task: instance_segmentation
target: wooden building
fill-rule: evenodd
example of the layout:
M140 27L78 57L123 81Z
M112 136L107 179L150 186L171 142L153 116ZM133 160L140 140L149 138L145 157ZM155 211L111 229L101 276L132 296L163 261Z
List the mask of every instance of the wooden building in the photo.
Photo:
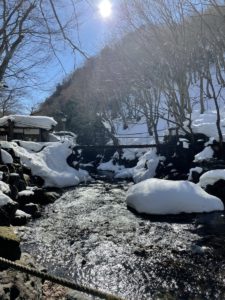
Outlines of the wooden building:
M16 115L6 116L7 117L0 118L0 139L9 141L14 140L21 140L39 142L49 142L49 134L57 123L53 118L41 116L30 116Z

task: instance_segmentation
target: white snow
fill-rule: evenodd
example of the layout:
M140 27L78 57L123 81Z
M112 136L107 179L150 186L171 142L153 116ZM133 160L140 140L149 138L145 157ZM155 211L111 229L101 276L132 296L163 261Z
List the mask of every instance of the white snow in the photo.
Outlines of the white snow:
M207 193L199 186L187 181L172 181L152 178L141 182L131 187L128 191L126 201L127 201L127 205L134 209L139 213L154 214L168 214L191 213L198 213L216 211L223 210L224 208L222 201L218 198Z
M0 191L4 193L9 193L10 191L9 185L6 183L0 180Z
M194 162L201 161L209 159L213 157L214 152L210 146L208 146L204 148L204 150L199 153L195 155Z
M2 207L8 204L13 204L15 203L11 198L4 194L0 191L0 207Z
M33 175L39 176L44 179L45 183L44 186L47 187L59 187L59 188L77 185L79 183L83 181L87 181L89 178L88 172L81 170L76 170L68 165L66 159L72 152L71 148L71 144L68 142L60 143L56 142L54 143L50 143L41 151L37 153L29 151L24 148L17 145L18 144L13 143L13 149L18 157L19 156L23 165L31 169Z
M218 140L218 133L216 125L216 121L217 117L216 112L215 110L209 111L211 110L206 111L204 114L200 114L199 110L194 110L191 116L192 122L192 129L194 133L200 133L204 134L209 137L212 137ZM221 108L220 111L221 117L221 121L220 123L222 132L224 137L225 137L225 108ZM183 123L187 126L187 121Z
M159 162L159 159L163 159L163 157L159 157L156 153L156 149L150 149L150 150L140 157L138 162L136 166L134 168L130 168L122 169L121 171L117 171L115 175L116 178L133 178L134 182L136 183L155 176L155 172Z
M13 163L13 159L11 155L6 151L3 149L1 149L1 154L2 162L5 164L11 164Z
M38 116L18 115L8 115L10 116L5 116L1 118L0 119L0 126L3 126L8 125L8 121L10 120L10 121L14 122L15 126L20 127L32 127L41 128L49 130L53 127L57 125L57 123L53 118L45 116Z
M225 180L225 169L217 169L206 172L202 175L201 176L198 184L202 187L206 187L208 185L212 185L218 181L219 179Z
M21 191L17 194L20 196L30 196L34 195L34 192L31 190L25 190Z
M118 163L114 164L112 158L110 161L103 163L100 164L97 169L99 170L106 171L111 171L116 173L119 172L119 171L124 169L124 166L123 166L116 164Z
M43 142L39 142L25 141L20 140L19 142L18 140L19 145L27 150L29 150L33 152L38 152L45 146L49 144L47 141L47 143Z
M17 209L15 215L15 217L19 218L26 217L27 219L31 219L31 215L26 213L21 210Z
M200 173L204 170L200 167L194 167L196 168L191 168L189 171L189 173L188 180L192 180L193 178L192 177L192 173L193 171L199 173Z
M160 157L156 154L156 149L151 149L141 157L138 162L136 167L133 168L133 179L135 183L142 181L146 179L151 178L155 176L155 171L158 165Z

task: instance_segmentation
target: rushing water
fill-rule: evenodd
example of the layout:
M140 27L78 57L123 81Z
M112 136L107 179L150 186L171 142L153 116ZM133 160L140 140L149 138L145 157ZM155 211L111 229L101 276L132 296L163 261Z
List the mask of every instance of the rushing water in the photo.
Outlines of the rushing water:
M17 228L22 239L22 250L31 253L37 261L53 273L92 287L96 287L121 296L126 299L140 300L145 299L225 299L225 245L224 241L225 225L224 216L220 213L176 217L158 218L138 216L126 208L125 195L129 185L125 182L119 184L98 181L84 186L80 186L68 191L54 203L45 207L41 218L30 222L27 226Z

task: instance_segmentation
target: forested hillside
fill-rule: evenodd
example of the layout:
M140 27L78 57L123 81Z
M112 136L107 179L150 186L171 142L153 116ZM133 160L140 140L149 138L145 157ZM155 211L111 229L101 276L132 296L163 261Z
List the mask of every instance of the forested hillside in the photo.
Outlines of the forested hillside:
M56 87L56 91L41 105L38 114L46 114L54 117L59 123L59 129L63 129L62 119L66 117L65 128L79 134L78 142L85 143L105 142L115 130L113 121L117 118L121 118L125 129L129 120L139 120L142 116L146 120L149 134L154 136L158 144L158 125L161 120L168 122L168 126L180 128L188 135L192 136L191 123L193 110L197 109L202 113L209 107L217 109L217 127L219 139L222 143L222 135L220 127L220 106L223 100L225 81L225 61L224 57L225 47L225 7L218 1L208 1L203 5L195 4L191 1L143 1L133 0L131 1L123 1L122 14L124 18L118 26L123 33L121 37L106 47L97 55L87 60L86 63ZM101 121L106 121L110 126L109 135L105 134ZM92 133L97 131L97 136Z

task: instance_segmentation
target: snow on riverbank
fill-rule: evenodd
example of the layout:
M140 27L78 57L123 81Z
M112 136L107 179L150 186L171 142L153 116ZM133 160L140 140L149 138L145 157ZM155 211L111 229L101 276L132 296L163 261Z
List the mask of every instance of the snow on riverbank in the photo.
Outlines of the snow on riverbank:
M25 146L26 148L17 145L17 144L12 141L11 146L17 156L21 158L21 163L25 166L31 169L32 175L39 176L44 180L44 187L56 187L60 188L77 185L81 182L89 180L90 178L87 171L81 170L77 170L73 168L68 165L67 160L68 156L72 153L71 147L71 143L67 142L62 143L58 142L50 143L46 143L44 148L39 152L34 152L34 150L41 149L43 146L43 144L24 142L23 141L21 145Z
M163 214L196 213L219 211L224 209L222 201L218 198L207 193L199 186L187 181L173 181L157 179L154 178L143 181L131 187L128 191L126 200L128 206L140 213L153 214Z

